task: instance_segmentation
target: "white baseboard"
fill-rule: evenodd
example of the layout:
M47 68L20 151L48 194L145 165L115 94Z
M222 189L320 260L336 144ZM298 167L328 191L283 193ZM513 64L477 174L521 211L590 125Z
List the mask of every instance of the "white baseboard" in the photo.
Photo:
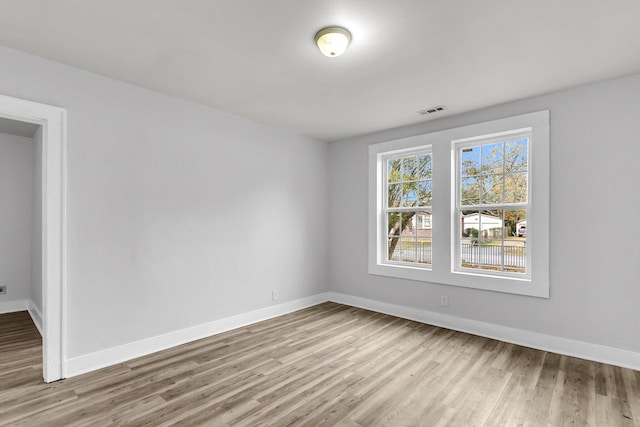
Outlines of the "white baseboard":
M640 371L640 353L596 344L528 331L503 326L409 307L391 304L373 300L339 293L329 292L328 299L334 302L366 309L432 325L494 339L541 350L609 364Z
M328 301L349 305L437 326L524 346L636 370L640 370L640 353L574 340L507 327L409 307L391 304L369 299L338 293L328 292L297 300L276 305L161 335L65 360L65 377L68 378L203 338L289 313Z
M10 313L14 312L23 311L27 311L29 306L29 300L16 300L12 301L8 301L0 302L0 314Z
M40 311L36 305L30 300L28 303L28 311L33 321L41 336L45 336L43 334L42 315Z
M68 378L129 360L217 334L299 310L328 301L327 292L309 297L276 305L203 324L115 347L65 360L64 376Z

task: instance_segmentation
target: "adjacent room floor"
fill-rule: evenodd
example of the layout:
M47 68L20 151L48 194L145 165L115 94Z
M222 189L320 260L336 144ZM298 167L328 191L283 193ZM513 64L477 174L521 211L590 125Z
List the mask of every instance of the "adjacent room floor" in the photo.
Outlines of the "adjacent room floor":
M536 350L333 303L320 305L49 385L42 382L41 338L26 312L0 315L0 426L82 426L247 425L435 426L558 425L640 426L640 372Z

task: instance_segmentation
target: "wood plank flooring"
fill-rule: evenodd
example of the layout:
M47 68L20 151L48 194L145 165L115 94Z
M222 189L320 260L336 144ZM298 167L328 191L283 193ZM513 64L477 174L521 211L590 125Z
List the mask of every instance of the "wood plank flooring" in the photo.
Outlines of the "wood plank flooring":
M539 426L640 426L640 372L540 351L333 303L327 303L59 382L45 385L41 378L41 339L26 312L0 315L0 425L7 426L252 426Z

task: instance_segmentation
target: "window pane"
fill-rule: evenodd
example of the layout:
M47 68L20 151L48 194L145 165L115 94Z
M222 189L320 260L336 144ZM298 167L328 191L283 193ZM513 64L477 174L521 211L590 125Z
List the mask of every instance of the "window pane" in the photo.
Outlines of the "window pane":
M407 212L392 212L387 214L388 227L387 248L387 259L392 261L413 262L425 264L431 264L432 258L432 253L431 249L432 241L432 212L430 211Z
M480 226L479 228L480 232L480 238L485 239L495 239L502 238L503 228L503 216L502 210L484 210L480 212L479 218Z
M415 223L417 240L416 243L416 262L427 264L432 264L432 211L418 211L415 216Z
M502 214L502 210L467 211L462 211L461 220L461 237L464 239L484 239L501 238L503 226Z
M420 177L419 164L417 156L411 156L403 158L403 181L417 181Z
M427 264L432 265L432 238L424 238L418 237L416 245L416 257L417 257L416 261L423 264Z
M504 218L506 233L505 239L516 238L522 238L526 237L526 225L527 213L526 209L504 209Z
M519 273L526 273L527 262L526 257L526 209L496 209L494 210L470 211L461 211L460 219L461 223L460 252L460 267L489 271Z
M470 242L474 239L477 239L479 235L478 233L479 227L479 211L462 211L460 218L460 224L461 236L462 240L466 240Z
M416 232L415 223L415 212L401 212L402 224L402 231L401 235L404 237L410 237L415 236Z
M475 241L464 239L460 243L460 255L461 267L466 268L479 268L479 245Z
M527 209L505 209L504 214L505 226L508 231L509 236L505 237L504 260L504 271L518 273L526 273L527 264L526 255L526 251L527 243L526 239L527 233Z
M395 159L391 160L387 160L387 183L397 183L401 181L401 167L402 163L400 159Z
M466 178L461 178L461 186L460 190L461 192L460 197L462 205L476 205L480 203L480 191L479 178L475 177L470 177Z
M402 195L402 184L392 184L388 185L387 202L387 207L393 208L400 207Z
M401 228L400 222L401 218L401 213L397 212L392 212L387 214L387 228L389 236L399 236Z
M527 185L527 172L523 173L505 174L505 203L527 203L528 190Z
M460 259L461 267L468 268L478 268L479 264L479 211L462 211L460 215L460 228L461 232L460 241Z
M472 176L480 174L480 147L471 147L467 148L463 148L461 151L461 176Z
M387 208L423 206L431 206L431 173L432 161L431 154L418 154L396 159L389 159L386 161L387 185Z
M389 238L388 255L388 259L393 261L416 262L417 257L416 252L416 237L408 238L403 237L399 238Z
M431 154L424 154L417 156L419 165L417 179L424 180L431 179L431 175L432 171L431 172L432 165Z
M501 174L497 175L488 175L482 177L482 192L481 199L480 203L485 204L497 204L502 203L503 199L504 181L504 175Z
M432 202L432 181L422 181L418 183L418 198L419 196L418 205L421 206L431 206Z
M411 207L416 206L418 198L418 182L410 182L408 183L406 182L402 184L402 207Z
M482 174L503 173L503 142L482 145Z
M526 243L525 239L510 239L504 241L504 271L518 273L526 273L527 262L526 261Z
M482 270L502 271L503 253L502 241L482 239L480 242L480 262Z
M527 153L528 138L525 138L517 140L505 142L505 172L526 171L528 166L528 151Z
M401 247L400 238L395 237L393 238L390 237L388 240L388 260L395 261L401 261L401 251L402 253Z
M416 213L414 221L417 237L431 237L432 227L432 215L430 211L421 211Z

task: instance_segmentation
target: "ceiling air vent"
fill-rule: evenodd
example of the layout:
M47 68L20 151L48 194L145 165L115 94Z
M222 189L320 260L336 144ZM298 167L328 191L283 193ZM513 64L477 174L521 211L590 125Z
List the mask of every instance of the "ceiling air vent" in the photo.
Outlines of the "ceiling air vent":
M445 107L441 105L439 106L432 107L430 108L424 109L417 111L417 114L422 115L427 115L443 111L445 110Z

